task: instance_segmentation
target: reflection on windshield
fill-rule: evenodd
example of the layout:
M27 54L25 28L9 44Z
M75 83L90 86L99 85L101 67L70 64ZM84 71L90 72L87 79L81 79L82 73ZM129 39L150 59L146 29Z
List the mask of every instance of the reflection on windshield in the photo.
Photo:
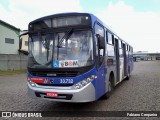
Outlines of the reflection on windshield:
M53 37L52 39L51 35L47 35L45 36L41 36L41 39L40 36L34 36L32 37L33 41L31 45L32 52L32 56L33 54L35 61L36 59L36 62L42 65L44 65L50 62L51 62L52 55L53 51Z
M56 33L48 35L42 35L42 37L34 36L32 38L31 46L32 55L36 62L41 65L50 64L50 67L60 68L65 67L79 67L91 65L93 62L93 46L92 35L91 31L75 31L70 34L68 38L69 39L64 39L61 44L59 48L59 43L66 34L67 33L62 32L60 33ZM36 64L35 62L34 65Z

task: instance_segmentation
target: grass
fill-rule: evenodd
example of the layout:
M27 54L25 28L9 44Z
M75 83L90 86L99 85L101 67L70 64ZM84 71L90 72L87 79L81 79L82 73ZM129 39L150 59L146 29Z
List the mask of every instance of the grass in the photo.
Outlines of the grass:
M10 70L6 71L0 71L0 76L5 76L18 74L22 74L26 73L26 70Z

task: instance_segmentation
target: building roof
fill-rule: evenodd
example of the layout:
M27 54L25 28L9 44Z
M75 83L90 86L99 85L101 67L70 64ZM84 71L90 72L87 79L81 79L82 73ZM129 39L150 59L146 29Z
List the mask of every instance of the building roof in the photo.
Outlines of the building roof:
M1 23L6 26L10 28L20 32L20 29L15 27L15 26L12 25L5 22L1 20L0 19L0 23Z
M135 55L160 55L160 53L132 53Z

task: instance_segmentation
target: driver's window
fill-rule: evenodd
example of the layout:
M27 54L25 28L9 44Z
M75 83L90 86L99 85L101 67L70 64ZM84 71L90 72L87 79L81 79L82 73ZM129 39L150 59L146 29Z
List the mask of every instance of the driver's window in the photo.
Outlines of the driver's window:
M104 37L104 30L100 25L96 24L95 25L95 34L98 34L102 37Z

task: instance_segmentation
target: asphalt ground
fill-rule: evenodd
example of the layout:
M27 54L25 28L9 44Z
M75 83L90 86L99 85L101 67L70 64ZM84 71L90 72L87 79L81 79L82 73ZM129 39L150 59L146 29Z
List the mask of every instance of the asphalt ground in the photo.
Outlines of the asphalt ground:
M160 111L160 61L143 61L139 62L135 62L134 65L134 70L131 74L131 77L129 81L124 80L124 81L117 85L112 95L109 99L105 100L106 99L101 99L97 101L88 103L66 103L56 102L40 99L34 99L30 98L27 94L27 85L26 74L5 76L0 76L0 111L53 111L51 112L58 111L69 111L71 115L73 111L87 111L132 111ZM84 117L81 119L87 119L85 120L94 119L118 119L122 119L123 118L106 118L101 117L85 118ZM56 117L55 119L59 120L60 119L80 119L82 118L80 117L64 118L66 117ZM135 119L151 119L149 118L132 118ZM131 119L127 117L123 119ZM150 118L153 119L159 119L157 118Z

